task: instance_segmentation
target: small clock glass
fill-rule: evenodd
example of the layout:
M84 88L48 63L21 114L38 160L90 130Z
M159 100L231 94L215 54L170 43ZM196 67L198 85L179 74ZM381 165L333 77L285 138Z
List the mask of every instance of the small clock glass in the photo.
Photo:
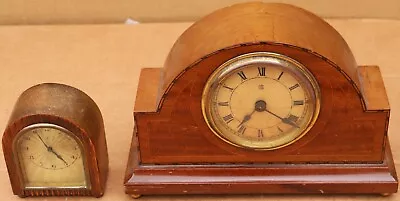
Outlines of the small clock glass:
M226 62L217 68L210 77L203 92L202 104L203 114L208 125L214 133L225 141L233 145L247 148L267 150L277 149L291 144L306 134L317 118L320 106L320 92L317 81L307 69L298 62L286 56L269 52L255 52L236 57Z
M14 146L15 159L19 164L19 168L25 188L57 188L61 187L66 188L89 188L87 180L87 171L85 168L82 150L82 145L80 141L65 128L52 124L39 123L28 126L21 130L17 135Z

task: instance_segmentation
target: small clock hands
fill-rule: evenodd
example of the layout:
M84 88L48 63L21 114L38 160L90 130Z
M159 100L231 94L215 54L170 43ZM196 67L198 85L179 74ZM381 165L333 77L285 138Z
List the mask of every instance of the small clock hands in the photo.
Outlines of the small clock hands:
M61 160L68 166L68 164L59 154L54 151L52 147L49 147L48 150L49 151L55 155L56 155L57 158Z
M39 134L36 135L38 136L40 140L44 145L47 149L48 151L49 147L43 140Z
M282 122L286 124L288 124L294 127L299 128L300 128L297 124L285 117L286 118L282 118Z
M256 110L253 110L250 114L246 115L245 115L243 119L237 127L239 127L243 125L245 123L250 120L252 115L253 115Z
M300 127L289 119L285 117L286 118L281 117L278 115L274 113L267 109L267 103L263 100L257 100L255 104L255 111L256 111L260 112L265 111L274 116L277 118L281 119L283 123L290 125L294 127L298 128ZM246 114L245 119L247 116Z
M252 115L257 111L258 112L263 112L265 111L270 114L281 120L284 123L292 126L297 128L301 128L298 125L288 118L286 117L282 117L274 113L267 109L267 103L263 100L259 100L257 101L256 101L254 110L249 114L245 115L243 119L237 127L240 127L245 123L250 120Z
M243 119L237 127L240 127L245 123L250 120L252 115L257 111L258 112L263 112L265 111L282 120L282 122L298 128L300 127L287 118L283 118L274 113L273 113L267 109L267 103L263 100L259 100L257 101L256 101L254 109L250 114L245 115Z
M239 127L246 122L250 120L252 115L253 115L255 111L259 112L263 111L263 107L264 108L266 104L265 101L260 100L255 103L255 107L253 111L249 114L244 116L243 120L240 123L237 127Z
M265 109L265 111L274 116L282 120L283 123L290 125L294 127L299 128L299 126L287 118L285 118L287 117L283 118L272 112L267 109Z
M64 160L62 156L55 152L52 147L46 144L43 140L39 134L36 135L38 136L40 140L44 145L47 149L47 151L53 153L56 157L62 161L68 166L68 163Z

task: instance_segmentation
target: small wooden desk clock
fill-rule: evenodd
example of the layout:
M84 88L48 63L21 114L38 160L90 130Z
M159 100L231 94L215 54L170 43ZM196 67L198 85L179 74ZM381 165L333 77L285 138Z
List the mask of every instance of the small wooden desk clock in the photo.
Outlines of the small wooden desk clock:
M163 68L142 69L134 111L135 128L125 178L126 192L134 197L146 194L220 194L295 193L328 194L335 193L367 193L388 194L397 192L398 183L387 135L390 108L378 66L357 66L351 51L342 37L327 23L315 15L297 7L283 4L245 3L225 8L210 14L194 24L181 35L172 48Z
M65 85L52 83L46 83L31 87L21 94L16 103L3 136L3 150L9 174L13 192L20 197L33 196L84 196L92 196L99 197L103 195L108 169L108 156L102 116L99 109L93 100L80 90Z

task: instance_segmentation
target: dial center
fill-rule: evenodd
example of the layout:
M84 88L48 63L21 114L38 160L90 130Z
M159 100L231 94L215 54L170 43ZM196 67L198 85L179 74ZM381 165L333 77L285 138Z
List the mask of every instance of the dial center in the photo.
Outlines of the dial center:
M267 103L263 100L258 100L257 102L256 100L255 107L255 111L260 112L262 112L266 110Z

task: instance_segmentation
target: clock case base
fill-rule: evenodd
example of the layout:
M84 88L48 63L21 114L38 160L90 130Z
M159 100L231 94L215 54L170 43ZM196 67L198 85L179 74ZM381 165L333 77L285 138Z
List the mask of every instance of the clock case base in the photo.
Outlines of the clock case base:
M386 146L384 162L380 164L282 164L250 165L229 164L197 165L139 165L137 161L128 161L132 164L136 166L135 173L125 182L126 193L133 196L142 195L183 194L276 194L280 193L291 194L387 194L397 193L398 183L390 148ZM137 156L138 152L131 152L130 159L137 159L133 154Z

